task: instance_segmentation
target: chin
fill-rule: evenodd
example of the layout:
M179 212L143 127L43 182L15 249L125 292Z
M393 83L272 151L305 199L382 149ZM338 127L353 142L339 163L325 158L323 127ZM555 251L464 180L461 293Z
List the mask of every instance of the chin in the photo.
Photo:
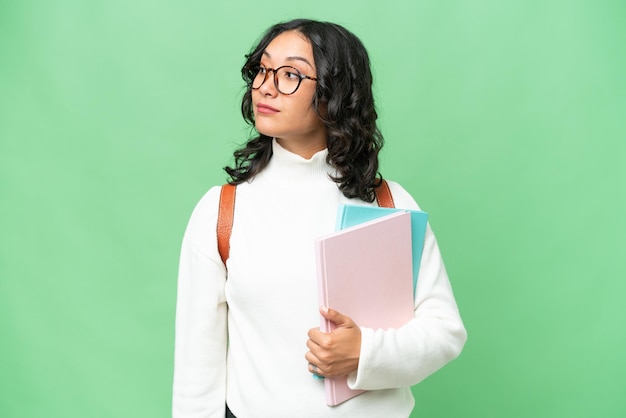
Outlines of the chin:
M268 129L262 125L257 124L256 123L255 128L260 134L270 137L274 137L279 136L279 133L274 130L270 129Z

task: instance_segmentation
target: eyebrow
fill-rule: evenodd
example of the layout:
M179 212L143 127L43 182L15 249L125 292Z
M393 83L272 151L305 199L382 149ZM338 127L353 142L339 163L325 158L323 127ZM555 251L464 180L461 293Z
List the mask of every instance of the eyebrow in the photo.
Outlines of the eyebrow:
M306 58L298 56L291 56L286 58L287 61L301 61L305 63L310 66L312 70L313 68L313 66ZM268 58L271 58L271 55L266 51L265 50L262 54Z

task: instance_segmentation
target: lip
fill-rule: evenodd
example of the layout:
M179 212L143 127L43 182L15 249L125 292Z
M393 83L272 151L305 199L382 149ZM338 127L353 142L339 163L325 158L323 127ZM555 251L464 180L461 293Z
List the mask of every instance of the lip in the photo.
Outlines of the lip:
M279 112L279 110L270 106L266 104L259 103L256 107L259 114L274 114Z

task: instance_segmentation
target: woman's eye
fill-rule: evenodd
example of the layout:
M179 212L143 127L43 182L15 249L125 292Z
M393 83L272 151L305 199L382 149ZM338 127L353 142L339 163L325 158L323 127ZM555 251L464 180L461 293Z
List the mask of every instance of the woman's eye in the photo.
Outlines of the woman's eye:
M299 78L299 77L298 73L286 71L285 74L286 78L291 79L295 79Z

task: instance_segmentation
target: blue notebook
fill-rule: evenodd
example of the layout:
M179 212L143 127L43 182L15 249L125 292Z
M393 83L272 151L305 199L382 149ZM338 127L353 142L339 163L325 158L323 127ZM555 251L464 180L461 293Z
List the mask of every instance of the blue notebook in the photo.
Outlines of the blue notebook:
M351 205L339 205L335 230L340 230L368 221L400 211L411 212L412 246L413 284L413 294L415 294L424 241L428 218L428 214L422 211L393 208L384 208L371 206Z

